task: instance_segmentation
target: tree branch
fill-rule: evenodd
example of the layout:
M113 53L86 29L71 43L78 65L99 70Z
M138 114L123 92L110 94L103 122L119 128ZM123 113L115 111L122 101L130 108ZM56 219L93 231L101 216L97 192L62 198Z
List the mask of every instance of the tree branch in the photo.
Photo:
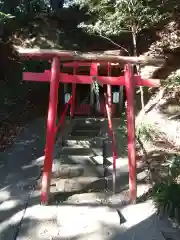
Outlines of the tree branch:
M107 37L100 34L97 35L107 40L112 43L116 46L120 48L126 52L127 52L130 57L130 54L127 49L118 44L111 39Z

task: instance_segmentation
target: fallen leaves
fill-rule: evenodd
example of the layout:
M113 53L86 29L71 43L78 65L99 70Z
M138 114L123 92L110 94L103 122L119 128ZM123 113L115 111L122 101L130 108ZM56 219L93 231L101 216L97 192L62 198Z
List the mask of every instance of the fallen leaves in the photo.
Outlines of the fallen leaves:
M16 137L17 136L21 133L24 128L24 127L29 119L32 119L33 114L34 110L37 106L36 106L29 101L27 100L25 100L25 105L21 106L17 102L14 106L14 108L12 112L5 118L0 122L0 150L1 152L10 147L13 143Z

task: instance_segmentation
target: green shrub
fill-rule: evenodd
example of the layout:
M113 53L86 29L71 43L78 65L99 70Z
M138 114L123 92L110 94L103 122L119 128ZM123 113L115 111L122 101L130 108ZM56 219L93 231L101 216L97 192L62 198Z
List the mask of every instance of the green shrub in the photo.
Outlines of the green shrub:
M174 219L180 223L180 185L178 182L178 178L180 174L180 160L179 156L174 155L173 157L172 155L169 161L167 161L168 172L168 176L164 179L163 179L161 183L157 183L153 186L152 193L152 197L154 201L156 207L159 214L165 214L171 218Z
M179 69L175 71L170 74L166 80L161 83L168 88L170 88L170 89L175 87L179 87L180 83L180 69Z
M153 141L155 136L157 135L156 132L155 127L150 124L142 122L143 123L141 123L137 126L136 127L136 136L142 140L143 141Z
M167 182L163 182L159 184L155 184L155 185L152 192L154 202L159 214L165 214L171 218L177 220L179 223L180 221L180 186L179 184L175 182L171 182L170 184L167 184Z

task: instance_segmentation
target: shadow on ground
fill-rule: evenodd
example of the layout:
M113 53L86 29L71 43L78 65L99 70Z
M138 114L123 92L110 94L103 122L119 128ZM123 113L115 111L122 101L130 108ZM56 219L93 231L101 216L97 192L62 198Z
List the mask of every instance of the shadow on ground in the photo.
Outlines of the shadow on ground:
M164 219L159 219L154 211L149 211L149 205L141 206L138 204L131 208L127 207L123 208L113 205L114 209L119 209L119 211L122 211L127 218L123 224L120 224L120 219L112 224L107 224L108 219L104 219L98 222L96 226L92 224L91 219L90 221L91 227L84 232L84 225L79 218L79 216L74 216L72 212L67 211L66 216L62 215L65 213L60 209L67 208L73 209L78 207L81 212L83 208L93 209L97 209L103 204L82 203L66 203L64 202L58 207L54 205L47 207L36 205L36 204L28 206L27 213L23 221L17 240L25 239L30 236L34 239L51 239L62 240L69 239L73 240L78 239L103 239L114 240L122 238L127 240L131 239L138 240L145 239L151 240L153 239L164 240L164 236L168 239L177 240L179 235L178 231L171 228L169 222ZM61 219L69 219L68 222L70 224L63 225L64 220L56 222L59 218L58 213ZM35 197L32 201L32 198L31 201L35 203L37 200ZM81 229L77 235L76 228ZM102 206L106 206L105 202ZM130 210L130 214L128 213Z
M38 161L33 161L44 155L43 152L44 147L45 125L44 120L40 119L29 125L29 126L20 137L16 139L13 149L9 150L5 153L1 153L0 182L0 218L1 222L0 227L0 239L17 240L27 239L31 237L33 239L49 239L64 240L68 237L63 236L60 225L57 222L59 206L71 206L80 207L84 206L96 208L101 205L106 206L110 206L116 210L125 207L123 204L116 203L106 201L98 203L89 202L83 203L71 203L66 200L76 193L67 193L55 194L52 199L50 206L39 206L39 191L36 184L39 176L40 178L40 166L38 165ZM146 235L152 225L156 226L157 217L152 214L149 217L148 214L137 222L134 220L130 222L130 225L126 224L120 226L120 222L113 225L107 224L103 221L98 223L98 229L92 229L85 233L87 234L81 233L77 236L72 234L68 239L104 239L115 240L121 237L124 239L133 239L144 239L144 235L148 239ZM100 179L100 180L92 184L85 189L86 193L93 192L102 193L104 189L104 180ZM71 223L75 226L77 220L73 218ZM160 235L159 234L157 240L161 240ZM118 199L122 197L117 194ZM99 192L97 185L100 185ZM137 217L137 213L133 216Z
M44 154L45 130L45 122L43 118L32 121L24 130L19 136L17 136L14 142L13 147L8 149L4 152L0 152L0 224L0 239L15 239L18 230L18 226L22 218L28 201L36 183L37 179L40 175L40 167L32 161Z

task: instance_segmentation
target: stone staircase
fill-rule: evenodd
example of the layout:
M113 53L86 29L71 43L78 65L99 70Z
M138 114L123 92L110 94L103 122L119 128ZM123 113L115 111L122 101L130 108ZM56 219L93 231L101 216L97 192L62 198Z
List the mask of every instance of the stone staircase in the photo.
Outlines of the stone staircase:
M59 193L68 193L71 195L78 193L99 192L107 192L112 193L112 175L113 169L112 162L113 164L111 144L106 145L107 151L109 154L106 159L106 170L103 164L102 148L104 139L108 139L107 134L107 120L101 119L79 119L77 120L73 120L74 122L72 126L66 135L62 147L58 143L56 146L57 151L56 151L53 169L53 176L56 189L55 191ZM127 158L118 158L117 165L117 183L116 187L118 193L128 189L128 162Z
M102 125L101 120L89 119L81 119L76 121L70 132L66 138L63 142L63 146L59 154L55 159L53 176L60 179L58 181L56 178L56 187L58 192L73 192L84 191L94 182L100 181L103 182L103 174L104 174L102 162L93 161L93 158L96 156L95 151L102 155L102 138L100 141L100 133ZM99 139L99 143L95 142Z

